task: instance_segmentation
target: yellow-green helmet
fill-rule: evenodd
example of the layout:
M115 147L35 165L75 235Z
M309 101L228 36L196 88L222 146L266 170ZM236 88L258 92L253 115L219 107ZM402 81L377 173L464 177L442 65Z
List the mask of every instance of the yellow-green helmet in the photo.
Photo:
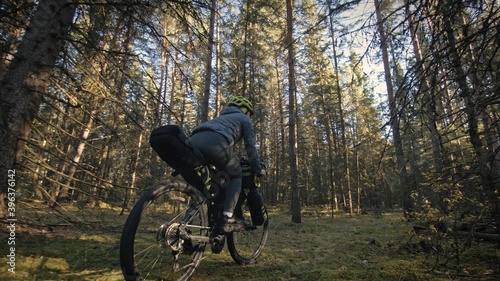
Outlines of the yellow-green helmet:
M228 106L233 105L240 107L244 107L245 108L249 111L250 115L253 115L254 113L253 107L251 102L247 99L241 96L232 96L229 101Z

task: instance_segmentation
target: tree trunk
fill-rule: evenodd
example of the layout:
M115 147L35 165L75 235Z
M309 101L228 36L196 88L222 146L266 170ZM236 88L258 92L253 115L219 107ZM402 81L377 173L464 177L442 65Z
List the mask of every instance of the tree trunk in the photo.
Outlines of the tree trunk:
M91 130L93 125L94 117L97 113L97 109L93 109L89 114L88 119L82 132L79 139L79 143L77 147L74 155L71 161L70 167L61 186L61 190L57 194L56 198L56 202L73 199L69 195L69 190L78 166L80 162L82 156ZM63 169L62 173L66 172Z
M286 196L287 189L283 183L284 181L284 175L286 175L286 163L285 159L286 151L286 144L285 135L286 137L285 121L284 117L285 115L283 107L283 86L280 82L281 80L280 73L280 62L278 54L278 51L275 50L273 59L274 61L274 67L276 78L276 83L277 91L274 91L277 93L276 98L275 106L277 109L275 113L276 119L278 119L278 126L273 128L276 130L275 146L276 145L275 154L276 168L275 187L276 191L275 193L274 202L279 202L283 200Z
M455 75L454 79L459 86L460 95L464 103L469 138L472 146L476 154L477 160L477 172L481 180L481 183L487 195L490 199L490 203L492 210L492 215L494 218L497 226L500 225L500 200L498 196L500 188L495 181L494 174L498 171L492 171L491 163L488 163L489 156L485 150L480 136L479 125L479 116L474 91L469 88L468 79L468 75L457 49L456 37L452 24L452 19L447 15L450 8L454 6L451 0L447 0L445 6L441 6L439 10L443 15L444 31L446 35L451 61ZM500 227L496 230L500 235Z
M350 184L349 167L346 138L345 131L345 126L342 101L342 96L340 84L340 80L337 54L335 40L335 34L333 26L332 0L327 0L327 3L329 11L329 28L331 36L331 41L333 53L333 57L335 76L335 87L337 91L338 95L338 100L339 120L341 132L342 144L343 149L344 153L344 171L345 181L340 175L339 187L343 194L344 187L344 183L346 183L348 190L350 199L351 197ZM338 210L338 203L337 196L335 193L335 209ZM352 199L349 210L352 215ZM328 130L330 130L330 123L329 122L328 126ZM333 160L331 165L333 166ZM332 214L333 217L333 211Z
M411 196L411 187L408 186L408 177L403 148L402 138L400 130L400 125L397 106L398 106L396 98L395 99L392 83L392 77L390 69L387 40L384 29L382 15L380 9L380 5L379 0L374 0L377 19L377 24L381 42L381 48L384 67L385 81L386 82L388 98L390 114L390 119L396 153L398 174L400 187L402 188L402 204L405 217L409 217L413 211Z
M171 87L169 93L169 107L167 117L167 124L171 124L173 117L178 118L174 114L177 110L176 106L178 105L177 96L177 92L181 90L182 81L177 81L177 73L182 70L178 70L178 66L175 62L179 60L179 53L177 50L173 59L173 64L171 72ZM176 39L177 40L176 44L180 44L180 35L178 30L176 33L177 34Z
M29 17L32 12L34 4L33 5L34 0L19 0L15 1L9 1L12 3L6 3L2 8L2 12L3 16L2 20L3 24L8 23L7 25L2 25L6 28L2 32L2 40L3 42L2 51L0 55L0 78L1 80L8 67L12 59L18 44L20 38L25 30L26 25L29 21Z
M217 41L216 39L217 44L215 45L216 59L215 73L216 79L215 77L216 82L215 89L215 109L214 116L218 116L222 110L223 109L221 99L221 69L222 61L221 57L222 51L222 45L220 41L220 33L219 28L220 24L218 20L217 23L217 30L216 28Z
M203 99L202 103L201 116L201 122L204 122L208 120L208 116L210 95L210 91L212 72L212 60L213 56L214 36L215 17L217 0L211 0L210 23L208 38L208 44L206 60L205 81Z
M326 107L326 102L324 96L325 95L321 95L322 100L323 112L328 112L326 118L326 137L328 153L328 173L327 182L329 183L330 197L329 203L331 210L331 218L334 218L334 210L338 210L337 193L335 181L334 156L334 151L332 142L332 130L331 126L332 122L332 117L330 113Z
M120 214L124 213L125 209L128 209L131 201L135 194L137 177L137 173L141 156L142 141L144 137L145 131L143 128L145 124L141 124L140 128L140 132L138 138L137 138L135 155L133 157L130 167L130 183L126 192L125 198L123 203L122 210ZM149 106L146 104L145 108L143 113L142 120L146 120L146 119L149 114Z
M422 82L424 86L420 91L423 96L424 101L423 103L426 108L426 112L429 119L428 125L432 144L432 149L435 166L434 168L437 176L441 178L444 166L444 159L441 140L437 125L437 115L436 111L434 91L431 87L431 83L425 74L429 71L427 63L424 61L422 53L421 44L418 38L417 29L414 25L415 20L413 15L410 10L410 5L408 0L404 0L406 15L408 20L409 28L411 35L415 56L417 66L418 76L422 77Z
M292 222L299 223L301 222L300 192L298 182L298 164L296 152L297 151L296 126L296 111L295 82L294 59L295 57L293 39L293 17L292 10L293 0L286 0L287 18L287 42L288 56L289 100L289 146L290 176L292 191L292 202L291 206L292 210Z
M41 0L36 11L33 16L20 45L14 59L0 82L0 183L0 201L4 202L7 192L8 171L15 169L16 165L20 160L23 152L24 140L28 138L31 124L38 111L56 60L63 45L72 23L75 11L75 5L70 4L69 0ZM5 207L3 203L0 208L0 216L6 216Z

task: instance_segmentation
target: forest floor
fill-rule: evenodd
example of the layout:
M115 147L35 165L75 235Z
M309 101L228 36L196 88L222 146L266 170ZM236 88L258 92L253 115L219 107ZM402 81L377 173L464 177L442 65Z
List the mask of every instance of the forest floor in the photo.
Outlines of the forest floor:
M356 216L345 214L335 214L334 218L317 210L305 209L301 223L291 223L291 215L274 207L270 212L270 231L264 252L256 264L240 266L233 262L226 248L218 255L206 250L206 256L191 280L243 280L309 280L313 281L322 280L500 280L500 249L498 245L473 240L469 247L464 247L466 241L454 240L442 235L417 235L413 230L416 222L405 222L400 212L385 212L381 216L368 214ZM1 233L0 280L123 280L119 265L119 238L127 215L119 215L120 211L109 208L94 209L70 207L63 211L41 208L39 203L17 205L18 220L13 232L2 222ZM9 255L13 256L10 247L15 247L15 273L9 272ZM15 234L15 246L9 245L7 239Z

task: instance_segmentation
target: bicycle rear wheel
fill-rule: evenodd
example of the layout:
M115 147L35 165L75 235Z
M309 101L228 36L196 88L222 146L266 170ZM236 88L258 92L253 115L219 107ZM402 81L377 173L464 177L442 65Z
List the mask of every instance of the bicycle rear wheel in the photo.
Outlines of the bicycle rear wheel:
M241 213L236 213L244 219L246 227L241 231L229 233L227 236L227 241L228 249L234 261L239 264L248 264L255 263L262 252L266 242L268 234L268 225L269 221L266 210L266 219L262 226L253 225L250 218L251 214L245 201L241 206Z
M203 197L196 189L184 183L176 182L157 187L145 194L136 204L129 215L124 227L120 243L120 263L125 280L188 280L194 272L202 258L205 247L208 241L208 219L206 207Z

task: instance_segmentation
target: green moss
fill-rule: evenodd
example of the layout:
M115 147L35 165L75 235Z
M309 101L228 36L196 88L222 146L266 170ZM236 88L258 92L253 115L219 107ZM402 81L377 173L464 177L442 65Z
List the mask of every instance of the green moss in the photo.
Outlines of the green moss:
M205 258L191 280L216 281L223 280L268 281L295 280L299 281L336 280L437 280L449 280L457 276L462 280L467 280L466 276L485 276L484 280L494 280L498 275L497 265L500 260L498 250L487 244L475 244L463 254L461 267L457 269L451 261L443 265L439 264L434 271L430 271L435 265L436 258L430 253L410 253L402 246L410 242L412 224L403 221L399 213L385 214L380 220L369 216L357 216L353 217L337 214L333 220L329 216L304 217L301 224L290 223L290 215L280 212L272 212L268 241L262 255L256 264L240 266L233 262L226 248L220 255L211 254L208 250ZM53 231L25 232L19 234L16 246L16 271L15 275L4 270L0 271L0 280L123 280L119 264L119 248L118 244L122 228L115 225L123 225L127 216L117 216L117 212L98 210L102 222L86 228L53 229ZM0 260L3 270L8 259L2 256ZM51 223L58 224L52 219ZM96 216L86 214L92 218Z

